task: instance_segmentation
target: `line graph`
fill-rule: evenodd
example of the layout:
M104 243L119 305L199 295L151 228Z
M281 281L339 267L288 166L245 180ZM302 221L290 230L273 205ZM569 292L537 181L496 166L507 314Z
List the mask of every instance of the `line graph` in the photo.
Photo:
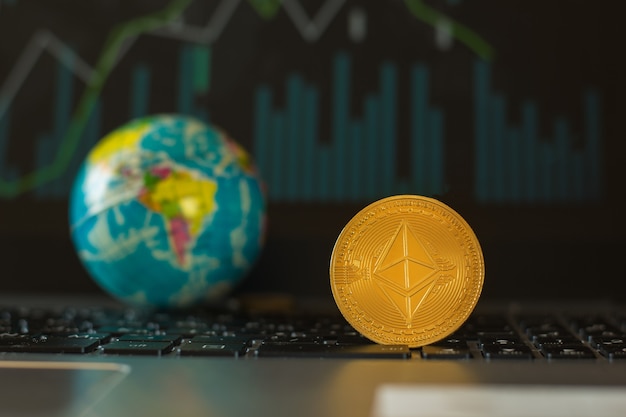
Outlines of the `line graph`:
M35 62L43 52L48 52L62 62L86 83L89 83L94 71L92 67L84 61L65 43L58 39L51 31L39 30L33 36L0 90L0 118L4 115L8 106L32 69ZM318 40L347 0L327 0L313 18L309 17L300 3L296 0L248 0L249 4L265 19L274 18L281 4L305 40L312 42ZM170 20L148 31L153 35L163 36L191 43L211 44L217 40L243 0L222 0L205 26L197 26L186 24L182 12ZM439 32L450 32L448 36L456 36L458 40L466 44L484 59L491 59L493 55L493 48L473 31L425 5L422 0L405 0L408 9L419 19L431 25ZM117 50L118 61L132 45L137 37L128 37Z
M318 12L314 18L310 19L306 14L300 3L294 0L283 0L283 7L292 20L304 39L310 42L316 41L324 32L332 20L344 4L346 0L337 0L327 1Z
M65 171L77 146L88 119L94 108L98 97L110 72L118 58L118 54L127 40L154 29L168 22L180 14L189 4L191 0L173 0L167 7L154 13L137 18L113 28L109 35L102 52L92 72L85 91L80 99L67 131L52 163L31 172L19 178L11 180L0 178L0 197L11 198L57 178Z
M34 67L36 62L44 52L48 52L69 69L79 78L85 83L89 83L94 73L94 69L85 62L69 47L50 32L46 30L39 30L33 36L9 74L5 82L0 89L0 120L3 118L10 104L30 73Z
M280 1L274 0L249 0L248 2L258 13L263 19L271 19L275 17L281 5L292 21L296 29L307 42L315 42L323 35L327 28L344 5L346 0L327 0L313 18L309 17L300 3L295 0L284 0ZM222 0L218 5L207 23L203 26L191 25L182 20L177 20L165 26L154 31L154 34L175 38L182 41L196 43L213 43L218 39L243 1L239 0Z
M346 0L326 0L313 17L309 16L300 2L296 0L247 0L261 18L269 20L275 17L281 6L304 40L310 43L318 41L341 10L346 5ZM490 61L495 56L494 48L476 32L467 26L460 23L424 3L423 0L404 0L406 7L416 18L429 25L435 30L439 42L450 42L455 39L467 47L482 59ZM191 25L185 22L183 16L167 25L154 31L154 34L176 38L182 41L197 43L213 43L218 39L241 4L244 0L222 0L218 5L207 23L203 26Z
M453 20L447 16L431 7L427 6L423 0L405 0L405 4L415 17L432 26L437 30L441 32L448 33L453 38L465 45L480 57L485 60L489 61L493 59L495 52L493 47L474 31L468 27L460 23Z
M8 111L15 97L40 58L46 53L51 55L80 80L85 83L85 89L77 104L67 130L58 141L58 149L47 149L55 155L50 162L24 174L18 174L16 170L6 169L5 175L0 175L0 198L13 198L50 182L63 175L78 147L82 134L95 107L108 76L141 35L160 36L192 44L210 45L218 40L242 3L246 3L265 19L273 19L281 7L296 29L307 43L313 43L322 36L348 0L326 0L311 17L300 2L295 0L223 0L218 3L207 23L201 27L185 23L184 12L193 0L173 0L166 8L153 14L148 14L119 25L112 29L96 64L92 66L84 60L69 46L48 30L39 30L33 35L0 89L0 121L4 120L3 135L7 135ZM443 15L423 5L421 1L405 0L407 6L414 16L434 27L442 21ZM480 56L489 56L489 46L476 35L472 38L480 41L473 44ZM363 32L364 16L360 9L348 16L354 17ZM210 73L209 50L195 54L204 57L206 73ZM473 32L454 29L454 33L462 39L472 37ZM351 38L356 42L363 39L364 33L356 33ZM139 102L134 104L135 113L141 109ZM142 74L140 70L135 76L141 81ZM201 82L207 76L196 78ZM209 84L202 88L206 93ZM7 143L1 145L5 151ZM453 22L451 27L459 27Z
M196 26L185 23L183 16L179 15L168 24L154 29L151 34L172 38L191 43L202 43L209 44L215 42L219 37L241 3L241 0L236 0L226 1L222 0L218 5L213 14L205 26Z

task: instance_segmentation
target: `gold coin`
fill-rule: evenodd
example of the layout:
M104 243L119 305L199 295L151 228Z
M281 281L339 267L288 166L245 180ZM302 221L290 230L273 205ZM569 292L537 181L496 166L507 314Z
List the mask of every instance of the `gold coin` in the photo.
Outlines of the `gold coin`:
M441 340L459 328L469 316L478 301L484 281L484 260L478 240L468 223L455 211L443 203L434 199L415 195L400 195L381 199L364 208L349 221L340 234L333 248L330 265L330 278L332 293L339 310L349 323L364 336L380 344L402 344L417 347Z

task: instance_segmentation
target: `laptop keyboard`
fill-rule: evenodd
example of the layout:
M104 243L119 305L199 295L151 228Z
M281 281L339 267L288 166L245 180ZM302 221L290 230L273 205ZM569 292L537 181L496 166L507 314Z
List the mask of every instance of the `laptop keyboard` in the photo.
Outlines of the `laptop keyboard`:
M213 313L144 312L135 310L71 309L50 310L18 308L14 309L0 309L0 355L10 355L14 353L44 353L94 355L145 355L169 357L213 357L254 358L275 357L392 359L403 360L459 360L474 361L527 360L531 361L582 360L615 361L626 359L626 315L514 315L474 315L456 332L445 339L427 346L411 349L404 345L386 346L373 343L361 336L339 316L314 316L241 314L229 312Z

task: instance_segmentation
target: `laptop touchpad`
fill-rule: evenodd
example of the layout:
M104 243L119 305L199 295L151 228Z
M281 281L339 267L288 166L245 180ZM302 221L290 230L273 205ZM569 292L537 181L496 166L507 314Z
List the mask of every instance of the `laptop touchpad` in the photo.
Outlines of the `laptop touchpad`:
M2 415L31 417L40 416L75 416L84 415L90 407L103 397L129 373L130 368L125 365L110 363L14 361L0 361L0 404L2 404Z

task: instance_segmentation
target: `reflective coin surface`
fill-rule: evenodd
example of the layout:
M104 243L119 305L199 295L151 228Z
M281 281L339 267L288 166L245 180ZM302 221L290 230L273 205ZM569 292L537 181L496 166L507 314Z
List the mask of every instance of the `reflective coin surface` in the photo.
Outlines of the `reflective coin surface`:
M400 195L381 199L364 208L349 221L340 234L333 249L330 265L330 280L333 296L339 309L348 322L364 336L379 344L405 344L415 348L443 339L459 328L469 316L478 301L484 281L484 260L478 240L468 223L455 211L443 203L434 199L415 195Z

